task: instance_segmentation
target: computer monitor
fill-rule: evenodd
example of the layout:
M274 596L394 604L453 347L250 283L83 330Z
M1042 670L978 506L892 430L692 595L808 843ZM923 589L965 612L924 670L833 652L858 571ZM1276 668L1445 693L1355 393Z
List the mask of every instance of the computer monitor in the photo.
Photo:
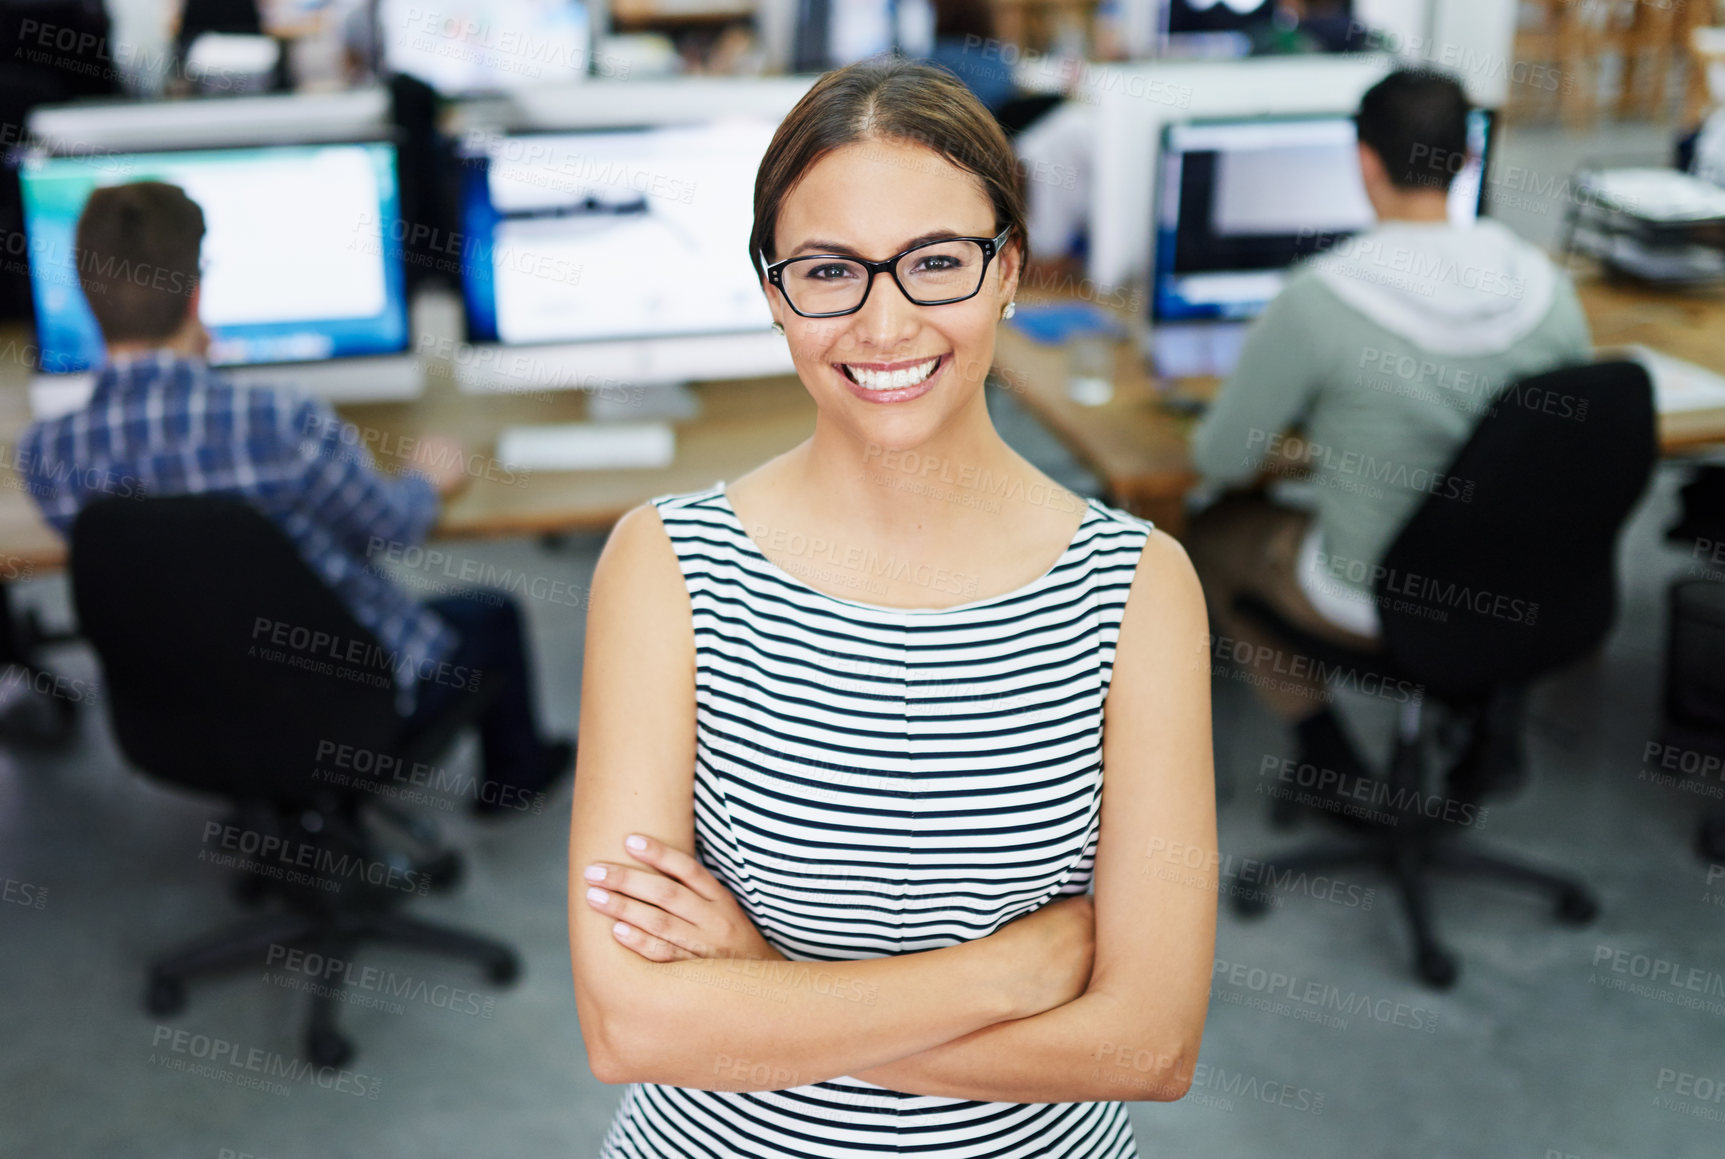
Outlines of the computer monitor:
M1275 17L1276 0L1162 0L1161 23L1164 31L1171 35L1246 31L1270 23Z
M400 250L401 226L395 148L387 142L353 142L121 154L106 153L63 156L28 150L18 159L41 370L48 376L74 377L101 363L102 337L79 283L80 264L104 259L78 253L75 224L97 186L155 179L181 186L205 214L199 315L211 334L210 363L237 372L255 368L284 383L319 374L315 367L346 364L348 382L328 381L320 392L336 397L397 397L418 392Z
M1375 219L1359 177L1355 127L1350 116L1261 118L1174 124L1164 127L1155 218L1156 243L1150 307L1152 323L1256 318L1280 289L1290 265L1336 239L1371 227ZM1485 167L1491 140L1491 114L1475 109L1468 119L1469 155L1449 186L1449 216L1457 224L1471 223L1482 209Z
M458 96L577 81L590 73L592 34L591 6L583 0L443 0L428 4L421 0L376 0L376 33L378 60L382 72L414 76L445 96Z
M1155 31L1159 55L1218 57L1242 56L1263 48L1263 42L1276 36L1278 0L1151 0L1157 5ZM1357 37L1349 32L1353 22L1351 0L1328 0L1322 3L1313 1L1302 24L1307 36L1332 52Z
M797 0L793 36L792 67L797 72L822 72L895 51L913 58L926 57L933 50L936 14L931 0Z
M539 357L512 360L524 370L521 382L468 383L481 389L518 389L546 384L584 386L564 371L644 385L785 373L793 369L748 257L755 174L778 122L764 116L738 116L682 123L469 136L463 141L461 281L470 342L540 346Z

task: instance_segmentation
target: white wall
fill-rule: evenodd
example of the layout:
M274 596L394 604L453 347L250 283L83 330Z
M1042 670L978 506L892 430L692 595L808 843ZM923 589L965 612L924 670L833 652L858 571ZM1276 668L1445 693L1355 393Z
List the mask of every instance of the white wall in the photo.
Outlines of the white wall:
M1517 0L1437 0L1431 22L1427 60L1459 75L1475 104L1498 109L1506 104L1510 83L1541 84L1548 80L1555 85L1556 75L1544 69L1536 73L1524 66L1518 67L1513 55L1513 42L1517 16Z

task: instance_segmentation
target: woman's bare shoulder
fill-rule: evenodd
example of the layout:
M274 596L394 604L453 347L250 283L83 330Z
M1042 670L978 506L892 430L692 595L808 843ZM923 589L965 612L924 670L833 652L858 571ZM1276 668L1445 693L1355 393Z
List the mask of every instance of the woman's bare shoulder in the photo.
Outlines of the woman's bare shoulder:
M644 598L655 602L668 598L686 601L686 593L676 552L656 504L647 502L630 509L614 525L595 567L592 584L592 604L604 599Z

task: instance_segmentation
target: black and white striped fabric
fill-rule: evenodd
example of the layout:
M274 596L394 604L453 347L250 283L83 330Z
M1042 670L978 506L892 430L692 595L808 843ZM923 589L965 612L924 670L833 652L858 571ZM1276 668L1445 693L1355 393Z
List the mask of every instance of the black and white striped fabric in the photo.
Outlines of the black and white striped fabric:
M1151 525L1092 499L1069 548L1044 576L1011 593L938 609L889 608L826 594L798 577L827 574L826 588L890 561L862 560L843 546L784 542L792 571L769 562L717 486L653 499L675 549L691 598L697 663L694 807L698 856L736 897L769 942L791 960L851 960L923 951L978 938L1056 898L1088 891L1092 879L1102 788L1102 713L1128 590ZM802 1084L786 1073L786 1089L742 1093L632 1084L604 1142L603 1158L884 1156L1117 1159L1137 1154L1125 1106L1119 1102L1024 1104L969 1101L896 1092L851 1077ZM764 965L735 982L761 995L787 984ZM857 992L832 994L833 1001L870 1001Z

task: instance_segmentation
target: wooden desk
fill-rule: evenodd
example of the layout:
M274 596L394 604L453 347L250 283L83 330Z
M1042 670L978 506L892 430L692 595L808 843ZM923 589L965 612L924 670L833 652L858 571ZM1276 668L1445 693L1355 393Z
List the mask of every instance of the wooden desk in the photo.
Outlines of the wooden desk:
M338 412L358 426L381 469L391 473L407 463L399 440L435 432L457 437L469 451L473 482L445 506L433 534L438 537L492 537L607 528L629 508L662 493L697 490L738 476L796 445L812 433L816 408L795 376L697 385L703 411L697 420L677 424L677 460L666 469L599 471L538 471L521 474L517 482L490 457L499 431L513 425L582 421L586 414L586 396L577 391L549 391L525 395L467 395L459 392L447 373L436 367L427 376L425 394L413 401L341 405ZM14 364L0 369L0 442L6 466L0 473L0 581L64 566L64 541L40 517L14 466L17 441L30 421L26 371ZM21 328L8 334L20 349L26 340Z
M1188 446L1189 430L1196 420L1170 412L1141 355L1127 342L1116 347L1114 398L1102 406L1084 406L1071 401L1066 392L1067 352L1062 346L1036 344L1011 326L1002 326L996 342L995 376L1083 463L1101 479L1106 502L1153 521L1160 528L1178 536L1183 530L1184 498L1198 478L1191 464ZM1187 380L1174 385L1177 391L1207 397L1215 388L1214 380Z
M491 537L608 527L625 511L657 494L695 490L735 478L805 439L813 430L814 406L795 377L698 385L703 411L697 420L677 424L677 462L662 470L533 472L515 486L495 463L478 462L473 484L446 506L434 534L440 537ZM1197 478L1189 459L1188 436L1195 419L1170 412L1138 352L1123 343L1117 350L1114 400L1101 407L1082 407L1066 398L1067 354L1062 347L1037 345L1009 326L1000 330L996 354L996 376L1102 481L1107 502L1146 517L1176 536L1183 531L1184 497ZM580 421L587 411L581 392L548 391L528 396L460 394L444 369L433 365L422 397L413 401L342 406L341 413L361 428L386 471L403 465L393 440L428 433L454 434L475 454L488 461L499 431L511 425ZM1586 277L1579 285L1597 345L1641 343L1725 375L1725 294L1659 294ZM13 470L0 475L0 568L52 569L63 564L63 542L41 520ZM1662 449L1671 454L1725 439L1725 408L1660 418ZM0 369L0 445L11 448L29 421L25 371L14 365ZM1177 393L1207 397L1215 380L1187 380L1173 385ZM3 336L25 340L21 329Z
M1578 280L1578 292L1597 347L1640 344L1725 376L1725 290L1653 294L1629 283L1611 283L1595 276ZM1659 434L1662 451L1669 455L1725 441L1725 408L1660 415Z
M625 511L658 494L698 490L739 476L806 439L814 430L815 406L796 376L694 385L702 409L698 419L676 423L676 458L668 468L597 471L532 471L514 485L496 462L475 465L473 482L445 506L434 533L441 537L489 537L609 528ZM444 374L431 373L424 396L411 402L342 406L339 412L365 432L380 431L391 437L437 433L455 436L473 453L489 457L500 431L509 426L583 421L587 397L579 391L548 391L525 395L472 395L460 393ZM385 470L395 467L388 454L376 457Z
M1184 495L1197 480L1188 455L1188 434L1196 419L1170 412L1142 357L1125 343L1116 350L1115 396L1106 406L1088 407L1075 404L1066 395L1066 355L1063 347L1037 345L1010 327L1003 327L997 343L996 373L1060 440L1103 480L1107 502L1147 518L1177 537L1184 529ZM1578 279L1579 295L1597 346L1638 343L1725 375L1725 291L1698 293L1653 293L1641 287L1612 285L1595 276ZM1660 446L1667 455L1725 440L1725 408L1660 416ZM1174 394L1207 398L1218 385L1214 379L1168 383Z

